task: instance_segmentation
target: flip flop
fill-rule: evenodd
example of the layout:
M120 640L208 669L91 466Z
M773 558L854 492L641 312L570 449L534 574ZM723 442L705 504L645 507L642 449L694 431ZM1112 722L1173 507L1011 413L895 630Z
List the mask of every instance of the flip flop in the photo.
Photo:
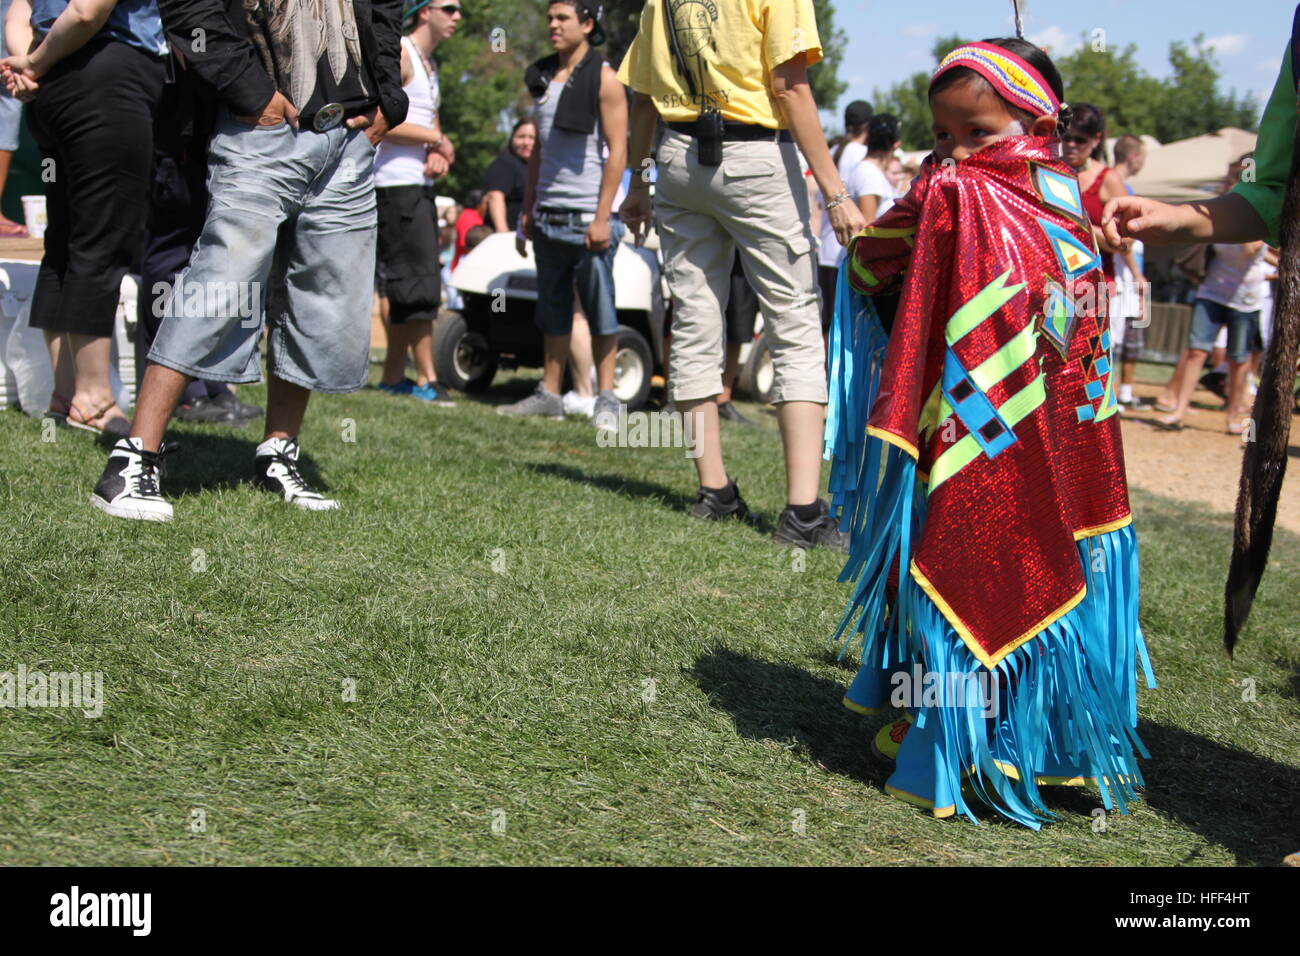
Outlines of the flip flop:
M1152 405L1155 411L1167 414L1172 414L1177 411L1177 407L1166 405L1157 400Z
M125 417L109 419L108 422L122 422L125 426L125 431L120 427L110 428L95 423L101 421L109 411L117 407L117 402L110 400L91 415L87 416L73 403L69 403L69 410L65 417L66 422L70 427L100 435L109 434L119 437L128 437L130 432L130 419Z
M0 223L0 238L29 238L29 231L24 225L12 222Z
M1161 419L1150 419L1150 424L1157 429L1165 431L1179 431L1184 429L1185 425L1180 421L1168 421Z

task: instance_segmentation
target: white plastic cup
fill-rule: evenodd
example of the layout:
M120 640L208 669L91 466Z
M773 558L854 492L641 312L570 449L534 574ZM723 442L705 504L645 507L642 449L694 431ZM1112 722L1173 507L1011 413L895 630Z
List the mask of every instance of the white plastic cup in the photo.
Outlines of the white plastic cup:
M46 197L42 195L23 195L21 199L26 227L31 238L42 238L47 228L47 218Z

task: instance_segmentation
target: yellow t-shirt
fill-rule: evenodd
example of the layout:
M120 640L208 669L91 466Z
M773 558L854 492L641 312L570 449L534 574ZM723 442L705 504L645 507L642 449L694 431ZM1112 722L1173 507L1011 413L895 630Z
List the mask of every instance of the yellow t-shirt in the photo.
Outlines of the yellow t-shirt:
M696 89L712 99L726 120L783 129L784 121L770 89L771 70L803 53L809 66L823 58L812 0L647 0L641 15L638 33L619 69L617 78L635 91L651 96L662 118L667 122L689 121L698 116L701 107L691 97L687 83L676 69L662 3L670 3L683 57L692 73Z

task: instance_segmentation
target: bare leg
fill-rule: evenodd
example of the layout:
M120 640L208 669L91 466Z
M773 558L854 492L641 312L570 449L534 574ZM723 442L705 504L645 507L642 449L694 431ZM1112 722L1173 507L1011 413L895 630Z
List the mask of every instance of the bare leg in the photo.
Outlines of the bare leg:
M381 380L381 384L396 385L404 381L406 374L408 349L410 344L412 328L410 323L394 324L390 322L387 328L388 340Z
M171 368L150 362L146 367L137 399L130 437L139 438L145 451L157 452L166 427L191 378Z
M431 382L436 383L436 373L433 360L432 337L432 320L427 320L407 321L408 331L408 339L415 362L417 373L417 384L422 386Z
M107 337L68 333L67 338L71 348L71 358L75 371L75 394L71 397L78 414L94 421L97 426L112 434L127 435L129 427L129 419L124 411L116 406L110 380L111 340ZM96 415L103 409L103 415Z
M1189 348L1185 353L1186 363L1184 373L1181 378L1174 413L1161 420L1164 424L1174 424L1181 423L1189 408L1192 395L1198 386L1199 376L1197 371L1201 368L1207 353L1203 351Z
M695 461L700 485L709 488L723 488L729 483L722 457L720 438L720 428L715 397L687 401L677 400L676 406L683 415L683 423L694 443Z
M819 403L804 401L793 401L777 404L777 415L784 447L787 479L787 503L793 505L811 504L817 497L819 483L825 407Z
M69 403L73 397L76 385L75 372L70 346L65 333L47 331L44 335L54 374L54 393L51 397L50 410L65 413L69 410Z
M572 329L570 337L569 352L570 365L572 370L573 390L583 398L593 398L592 373L594 367L593 340L587 318L580 304L575 298Z
M617 348L617 335L594 335L592 339L592 349L597 368L598 390L603 391L612 391L615 377Z
M1241 419L1249 415L1252 410L1248 392L1248 379L1249 359L1245 362L1229 362L1229 371L1226 391L1227 395L1226 407L1228 424L1240 423Z
M13 154L11 151L4 150L0 152L0 195L3 195L4 190L11 165ZM22 225L17 223L0 214L0 224L9 225Z
M295 384L289 383L271 375L268 382L268 398L264 439L277 438L295 438L299 432L311 394L310 390Z
M1188 358L1188 353L1186 350L1180 355L1173 372L1156 401L1163 406L1177 408L1178 397L1181 393L1183 377L1187 374Z
M544 346L543 387L550 393L558 396L564 368L570 352L569 346L570 336L544 335Z
M732 389L739 370L739 358L741 347L741 343L727 343L726 352L722 381L722 391L716 399L719 405L728 403L732 401Z

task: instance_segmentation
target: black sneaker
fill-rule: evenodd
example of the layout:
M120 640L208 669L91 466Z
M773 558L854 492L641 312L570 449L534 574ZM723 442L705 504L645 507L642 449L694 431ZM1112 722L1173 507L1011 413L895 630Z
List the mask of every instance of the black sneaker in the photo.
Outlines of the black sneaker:
M340 507L339 502L325 497L310 487L298 470L299 445L296 439L272 438L261 443L256 449L254 484L258 487L282 496L283 500L305 510L315 511L334 510Z
M238 418L244 420L262 417L265 410L259 406L240 401L233 391L227 390L210 399L212 404L230 411Z
M170 450L164 442L157 453L144 450L139 438L120 438L113 447L107 463L90 499L91 504L112 516L137 520L170 522L173 518L173 507L160 495L161 458Z
M204 397L182 402L175 411L175 416L178 420L194 423L241 425L247 420L236 414L230 407L219 404L215 400Z
M818 516L809 522L801 521L789 505L784 509L780 517L774 539L779 544L809 550L819 546L842 552L848 552L848 533L838 530L838 522L829 512L829 505L825 500L819 498L816 503L818 507Z
M749 524L755 524L759 517L749 509L741 496L735 481L730 481L726 489L712 489L702 486L697 489L696 501L690 513L692 517L704 520L718 520L730 518L737 518ZM729 489L731 493L728 500L724 500L724 494Z
M732 402L729 401L718 405L718 414L721 419L726 420L745 425L750 425L754 423L745 416L736 408Z

